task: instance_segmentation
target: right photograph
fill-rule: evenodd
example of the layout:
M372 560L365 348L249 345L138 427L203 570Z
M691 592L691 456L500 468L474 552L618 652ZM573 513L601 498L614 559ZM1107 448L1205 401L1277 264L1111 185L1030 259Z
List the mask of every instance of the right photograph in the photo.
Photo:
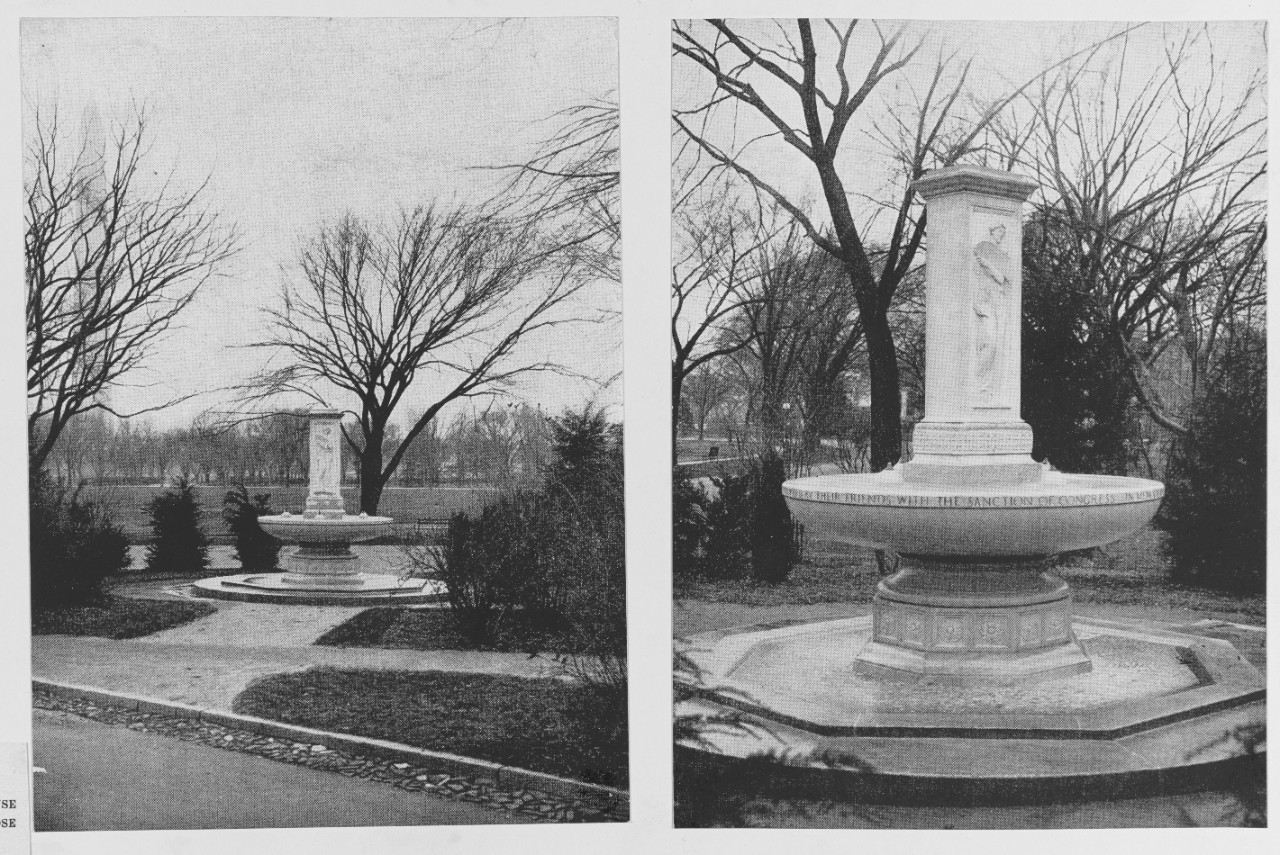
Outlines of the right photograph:
M1020 829L1266 825L1266 27L1264 22L1076 22L709 19L672 24L672 232L671 265L675 826Z

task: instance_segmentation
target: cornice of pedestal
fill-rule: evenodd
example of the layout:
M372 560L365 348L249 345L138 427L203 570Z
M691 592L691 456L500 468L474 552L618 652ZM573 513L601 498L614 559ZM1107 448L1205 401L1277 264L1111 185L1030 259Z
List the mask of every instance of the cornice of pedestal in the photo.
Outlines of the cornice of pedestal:
M977 166L956 166L929 171L912 185L912 189L927 200L961 192L972 192L1002 197L1019 202L1024 201L1038 186L1035 181L1010 172Z
M341 419L344 414L344 410L329 408L319 408L309 411L307 415L311 419Z

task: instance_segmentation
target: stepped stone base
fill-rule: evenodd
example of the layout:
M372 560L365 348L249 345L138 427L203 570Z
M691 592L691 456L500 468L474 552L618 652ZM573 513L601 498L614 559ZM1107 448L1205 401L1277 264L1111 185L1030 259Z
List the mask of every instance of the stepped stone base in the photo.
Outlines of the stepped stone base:
M241 574L203 579L190 585L190 594L202 598L304 605L414 605L442 602L446 592L441 582L418 579L403 581L400 577L389 574L359 574L335 584L304 577L300 580L287 573Z
M1265 723L1265 680L1229 641L1145 624L1076 618L1070 631L1077 644L1087 647L1094 666L1091 672L1060 671L1029 680L1012 673L951 675L879 667L853 652L876 649L871 616L835 620L782 622L705 633L680 640L678 648L689 667L676 675L690 691L676 710L698 733L681 747L696 760L730 764L747 759L758 777L758 758L764 754L779 759L769 778L779 791L808 784L833 793L841 778L907 798L963 799L968 795L1044 799L1205 785L1211 775L1230 775L1235 763L1261 759L1240 735ZM1008 655L1050 661L1061 647Z

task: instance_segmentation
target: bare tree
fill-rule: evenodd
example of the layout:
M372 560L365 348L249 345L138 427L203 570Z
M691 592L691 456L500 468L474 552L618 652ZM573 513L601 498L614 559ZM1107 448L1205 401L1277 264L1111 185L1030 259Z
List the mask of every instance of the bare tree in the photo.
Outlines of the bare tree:
M148 181L146 119L140 112L130 123L120 125L109 143L98 147L90 138L72 145L55 117L47 122L36 116L26 153L25 222L28 423L31 467L42 467L69 421L78 414L97 409L123 417L138 413L119 413L108 403L107 392L143 363L217 267L235 251L235 237L202 202L203 185L190 192L177 192L166 179L155 185ZM138 412L156 410L175 402L167 401Z
M794 222L781 235L759 250L756 262L761 273L748 287L748 298L732 320L726 336L745 342L736 361L746 380L758 388L756 421L760 437L768 446L786 442L798 467L847 397L845 377L855 357L862 354L863 334L857 308L835 259L813 246Z
M717 363L711 363L703 365L687 378L686 391L682 413L687 412L689 421L700 441L705 438L708 422L713 419L727 401L731 393L731 381L727 374L727 366Z
M994 118L1038 76L975 111L966 111L964 97L971 65L956 54L938 54L924 91L913 93L914 103L894 105L873 127L897 162L896 174L884 175L897 189L889 208L893 223L882 260L876 265L867 243L867 225L858 223L837 159L847 148L853 121L879 86L918 59L924 39L909 39L906 25L887 30L873 21L865 58L855 39L860 22L814 21L773 22L774 36L764 43L752 37L753 23L716 20L676 23L674 53L711 75L712 93L690 108L676 110L672 117L699 157L735 175L788 211L816 245L839 260L849 281L863 326L871 384L872 469L881 469L897 460L901 452L899 367L889 315L897 289L914 264L924 236L925 218L909 187L926 169L950 166L985 147L984 132ZM773 184L751 158L767 138L776 138L814 168L831 227L814 220L801 202ZM711 131L715 114L742 109L762 120L767 131L738 142L735 128L727 142Z
M1265 293L1266 211L1262 196L1266 173L1265 94L1261 68L1240 86L1231 87L1207 32L1190 30L1166 42L1162 62L1144 66L1133 62L1128 38L1092 50L1048 79L1028 98L1034 115L1020 138L1005 125L1003 139L1014 160L1033 171L1048 191L1035 216L1040 228L1030 236L1042 244L1029 258L1046 259L1093 298L1101 322L1093 334L1102 335L1124 364L1140 402L1158 424L1177 433L1186 432L1179 413L1149 376L1152 368L1170 346L1183 350L1190 372L1189 403L1212 361L1222 329L1247 313L1258 315Z
M415 439L445 405L458 399L498 393L513 379L533 371L564 370L553 362L520 356L520 345L536 334L572 319L567 305L589 280L576 266L563 264L553 240L550 249L530 220L508 220L489 211L435 207L404 212L394 227L377 231L351 214L325 227L305 246L300 258L301 280L285 282L278 307L268 310L273 336L259 345L287 353L289 366L267 372L252 381L260 397L296 391L326 405L334 389L359 401L357 435L347 434L348 442L359 459L361 512L376 513L383 489ZM411 386L426 379L440 390L392 448L386 449L389 421Z
M675 218L676 245L671 266L672 414L672 448L675 448L684 385L688 377L718 359L733 354L749 343L742 335L725 335L726 323L752 299L748 285L761 274L754 258L776 227L763 224L761 210L748 211L736 206L721 193L700 206L690 204L687 197L678 206Z
M287 487L292 485L295 479L304 480L307 476L309 464L308 447L308 426L305 410L291 412L274 413L265 419L250 422L248 426L260 445L270 473L274 475L277 483Z
M489 167L511 173L510 180L497 197L506 205L517 199L516 210L523 215L539 220L545 232L554 223L554 234L566 255L604 280L620 281L621 220L619 206L620 165L619 146L619 108L611 93L606 97L571 106L550 117L559 125L540 144L532 157L524 163Z

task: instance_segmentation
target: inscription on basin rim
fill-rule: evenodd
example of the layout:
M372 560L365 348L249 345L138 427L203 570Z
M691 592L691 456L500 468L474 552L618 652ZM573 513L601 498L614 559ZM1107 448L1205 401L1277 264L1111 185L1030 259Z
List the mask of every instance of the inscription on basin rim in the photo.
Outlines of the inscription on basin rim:
M1110 505L1151 501L1163 497L1163 487L1150 489L1096 494L1020 495L976 496L969 495L947 496L884 493L866 494L786 490L787 495L795 499L826 503L859 505L919 507L990 508L1055 507L1079 507L1103 504Z

